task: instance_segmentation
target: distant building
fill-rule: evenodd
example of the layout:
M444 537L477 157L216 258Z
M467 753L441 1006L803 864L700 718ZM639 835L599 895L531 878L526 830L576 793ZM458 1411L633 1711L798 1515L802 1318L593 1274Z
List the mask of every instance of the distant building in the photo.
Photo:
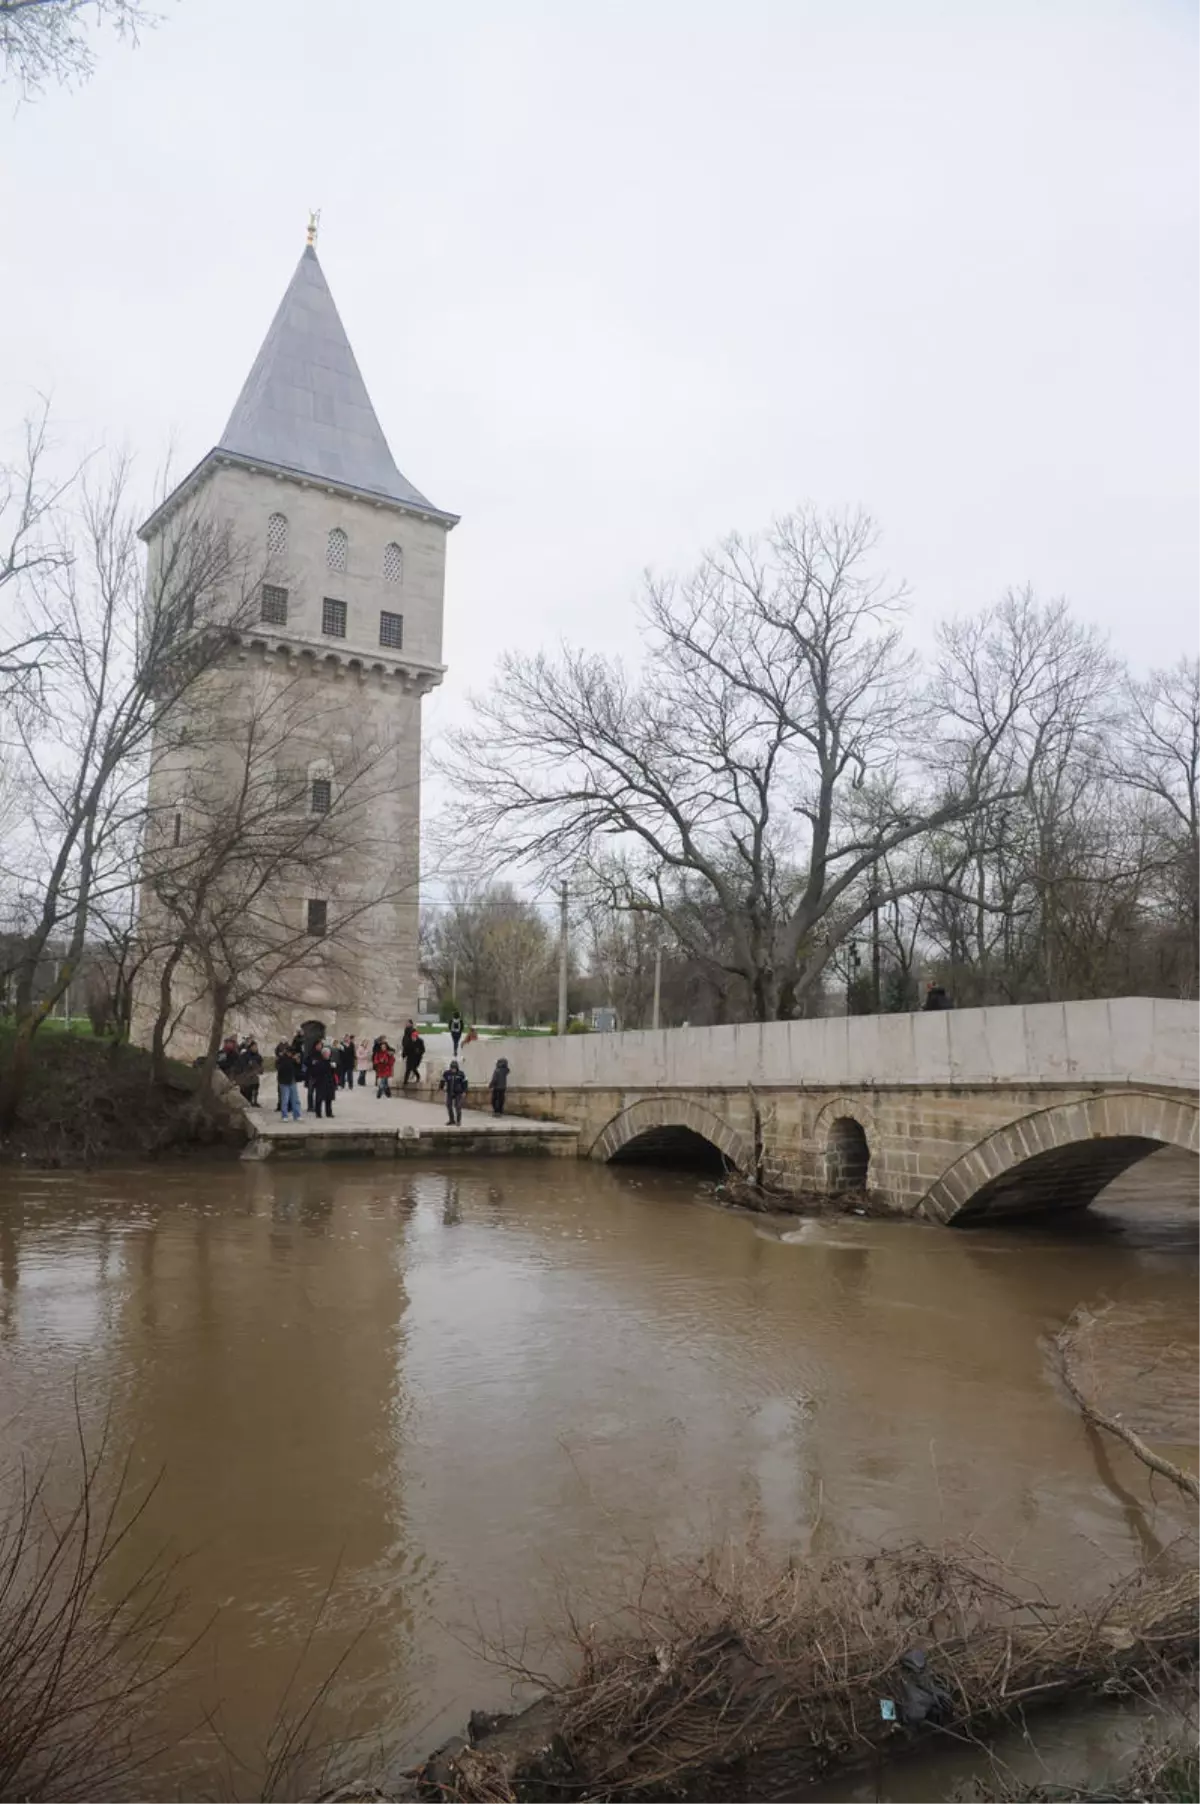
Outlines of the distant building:
M172 520L184 505L206 507L231 526L263 572L257 615L224 670L227 693L230 680L310 681L330 739L382 747L386 792L373 826L380 854L411 876L407 889L360 921L352 946L340 939L324 956L320 935L337 914L339 883L361 895L383 894L370 854L356 855L322 893L278 899L294 929L315 936L301 981L229 1025L253 1030L268 1043L306 1016L322 1021L327 1032L394 1033L417 1010L419 811L421 698L442 680L442 623L446 538L458 518L432 504L398 469L373 407L317 256L311 236L219 441L141 528L151 563L169 553ZM170 819L174 793L187 793L187 758L160 750L153 763L151 808ZM184 1056L203 1045L205 1008L202 993L184 1015L171 1043ZM329 808L330 775L317 755L299 774L306 807ZM156 1009L157 971L150 966L135 998L134 1036L148 1040ZM174 818L175 844L188 832L183 809Z

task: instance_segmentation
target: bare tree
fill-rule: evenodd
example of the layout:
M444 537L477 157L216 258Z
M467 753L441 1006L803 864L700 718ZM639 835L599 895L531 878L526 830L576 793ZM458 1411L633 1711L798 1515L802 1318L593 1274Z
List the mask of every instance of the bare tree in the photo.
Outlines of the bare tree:
M0 0L0 70L30 98L41 93L49 83L68 83L86 80L94 68L93 28L107 24L119 37L136 44L140 30L156 22L156 15L140 0Z
M5 751L19 761L28 786L29 812L23 836L6 847L7 861L21 863L32 919L15 972L15 1036L0 1084L0 1132L11 1128L25 1086L32 1038L77 971L95 906L128 882L127 846L144 815L151 746L187 716L184 705L194 686L220 661L253 611L254 596L244 556L227 527L197 507L180 507L146 576L129 503L130 468L122 459L102 484L82 480L75 497L74 534L68 561L26 570L23 587L27 618L51 639L51 652L42 662L40 690L10 709ZM35 978L47 947L55 938L66 941L57 981L35 999Z
M81 476L78 468L63 473L55 468L51 439L49 402L44 396L22 424L20 451L0 462L0 606L5 616L0 627L0 704L6 703L33 683L54 636L51 623L7 618L8 604L21 593L24 582L39 576L44 578L70 561L71 549L65 537L64 502Z
M462 881L452 886L445 905L427 910L422 935L422 968L441 996L464 1006L474 1019L505 1020L517 1025L531 1014L538 1019L553 1006L554 943L548 926L534 903L520 896L508 883L477 886Z
M183 743L158 748L163 761L176 766L178 781L153 783L159 801L147 835L141 932L148 951L144 981L158 991L152 1031L153 1075L163 1079L168 1041L183 1016L190 1014L205 1042L204 1073L211 1079L227 1020L241 1013L296 1006L310 985L362 963L366 939L381 937L377 912L413 893L418 875L384 839L385 799L395 800L393 747L352 732L344 693L263 656L251 670L242 665L211 670L188 698L193 727ZM329 898L320 920L311 917L305 902L315 891Z
M660 917L690 955L712 961L745 987L754 1018L788 1017L802 1008L841 941L900 888L878 889L885 860L913 842L1027 791L1031 770L1054 738L1066 673L1032 596L1013 596L976 620L945 630L935 679L926 682L900 643L903 592L872 571L876 533L869 518L800 511L777 522L762 544L731 538L682 583L650 583L643 606L649 659L637 680L603 657L567 650L561 658L507 656L497 684L444 764L463 797L463 837L542 869L577 866L619 906ZM720 943L695 928L716 918Z
M1122 719L1112 771L1121 783L1147 800L1159 843L1159 866L1170 893L1170 911L1178 928L1183 952L1182 987L1193 996L1197 988L1197 947L1200 942L1200 659L1182 658L1171 669L1153 671L1145 681L1129 680L1126 687L1126 709Z

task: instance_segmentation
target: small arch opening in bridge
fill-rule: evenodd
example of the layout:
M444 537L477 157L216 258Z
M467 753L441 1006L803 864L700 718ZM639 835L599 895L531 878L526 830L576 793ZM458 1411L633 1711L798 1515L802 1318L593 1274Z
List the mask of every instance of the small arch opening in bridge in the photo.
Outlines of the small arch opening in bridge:
M828 1193L834 1196L864 1191L867 1185L870 1151L865 1130L857 1120L849 1116L842 1116L834 1119L830 1126L825 1155Z
M731 1163L716 1145L702 1135L685 1126L657 1126L635 1135L616 1151L609 1160L609 1164L637 1164L716 1173L722 1173L732 1168Z

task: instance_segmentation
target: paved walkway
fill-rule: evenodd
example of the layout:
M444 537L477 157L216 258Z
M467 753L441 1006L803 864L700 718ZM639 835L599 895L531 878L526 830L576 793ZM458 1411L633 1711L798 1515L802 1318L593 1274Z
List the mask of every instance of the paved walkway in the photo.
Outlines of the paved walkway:
M461 1131L449 1125L445 1105L397 1093L390 1098L376 1099L373 1083L339 1091L334 1101L332 1119L304 1113L300 1121L283 1121L274 1109L275 1085L273 1073L266 1071L261 1087L259 1108L247 1111L260 1137L272 1140L370 1135L444 1139ZM548 1138L577 1136L578 1128L563 1123L535 1121L521 1116L493 1116L489 1106L484 1109L464 1108L462 1132L503 1136L535 1132Z

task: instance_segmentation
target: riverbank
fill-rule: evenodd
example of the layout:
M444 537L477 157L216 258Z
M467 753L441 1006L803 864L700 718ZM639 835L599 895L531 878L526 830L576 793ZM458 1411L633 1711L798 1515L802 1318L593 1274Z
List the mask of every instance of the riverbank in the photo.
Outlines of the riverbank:
M169 1061L167 1084L160 1088L151 1082L149 1053L141 1048L98 1040L83 1034L42 1032L33 1041L29 1079L17 1124L0 1143L1 1162L37 1168L87 1168L103 1164L218 1151L240 1151L248 1136L241 1107L202 1098L196 1072L188 1066ZM8 1058L12 1040L12 1028L0 1026L0 1068Z
M651 1570L626 1621L600 1629L572 1620L572 1675L527 1710L508 1718L476 1713L462 1736L406 1775L394 1795L459 1800L602 1800L795 1798L831 1777L896 1759L929 1745L985 1739L1006 1723L1071 1698L1135 1691L1153 1698L1197 1664L1197 1571L1161 1565L1133 1573L1088 1607L1055 1605L976 1549L949 1552L917 1547L873 1557L794 1566L772 1574L752 1559L715 1558L695 1567ZM535 1676L515 1659L508 1666L517 1681Z

